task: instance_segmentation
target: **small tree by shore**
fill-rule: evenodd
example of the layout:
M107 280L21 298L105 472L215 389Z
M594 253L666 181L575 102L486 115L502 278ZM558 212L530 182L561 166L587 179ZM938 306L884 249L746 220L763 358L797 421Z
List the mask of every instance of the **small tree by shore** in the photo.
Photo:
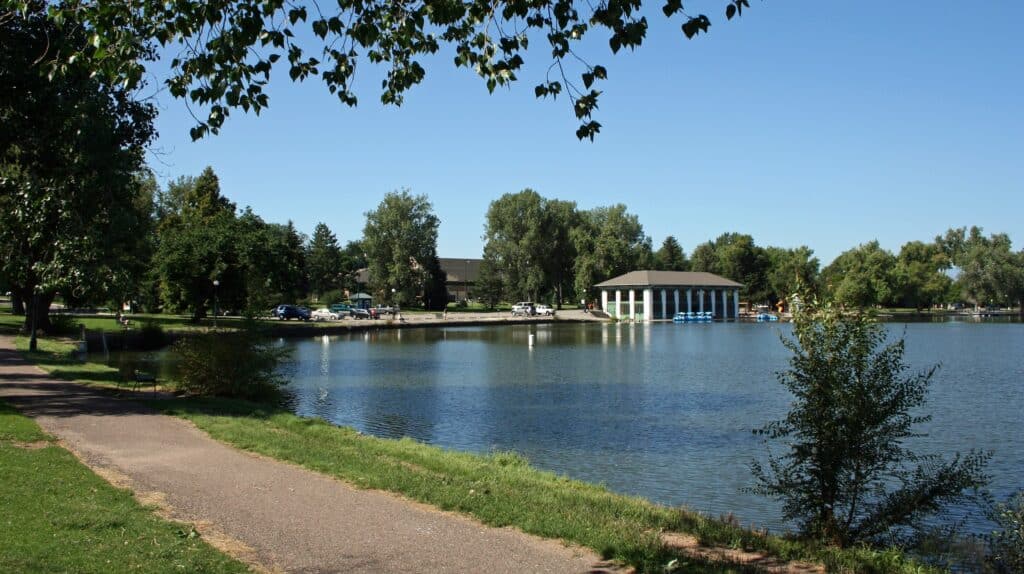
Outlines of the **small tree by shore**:
M784 519L795 523L803 537L844 548L859 543L908 543L926 517L937 515L947 505L966 502L988 481L983 469L990 455L973 451L947 461L936 455L915 454L905 444L908 439L924 436L913 428L931 418L920 414L935 368L912 374L904 360L904 339L888 342L883 327L868 314L842 310L830 302L813 302L794 313L793 338L783 338L784 345L793 353L788 369L777 374L780 381L795 397L788 415L754 432L783 444L783 454L769 453L767 465L755 460L751 465L757 484L751 491L782 501Z
M181 359L179 389L197 395L228 397L255 400L264 400L277 398L281 388L287 381L277 373L278 364L288 355L287 349L274 345L272 341L262 336L255 327L250 326L237 331L215 330L182 338L173 345L172 349Z

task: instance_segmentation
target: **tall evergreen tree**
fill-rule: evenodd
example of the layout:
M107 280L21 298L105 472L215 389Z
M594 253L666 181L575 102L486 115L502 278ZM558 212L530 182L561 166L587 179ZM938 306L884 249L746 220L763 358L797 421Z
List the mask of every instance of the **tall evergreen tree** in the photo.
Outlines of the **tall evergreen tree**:
M669 235L664 240L661 247L655 254L655 264L658 270L675 271L685 271L689 270L689 264L686 258L685 253L674 236Z
M306 262L310 288L316 295L321 295L330 290L341 287L344 270L342 252L336 238L327 225L321 222L317 225L311 238L306 258Z

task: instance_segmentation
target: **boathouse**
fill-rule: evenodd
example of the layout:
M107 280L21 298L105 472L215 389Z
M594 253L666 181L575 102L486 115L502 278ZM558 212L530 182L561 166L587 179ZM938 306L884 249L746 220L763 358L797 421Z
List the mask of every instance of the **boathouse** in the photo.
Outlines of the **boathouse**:
M612 317L646 321L671 319L676 312L711 312L715 319L735 319L739 317L739 291L744 285L708 272L688 272L643 270L630 272L595 285L600 290L602 309Z

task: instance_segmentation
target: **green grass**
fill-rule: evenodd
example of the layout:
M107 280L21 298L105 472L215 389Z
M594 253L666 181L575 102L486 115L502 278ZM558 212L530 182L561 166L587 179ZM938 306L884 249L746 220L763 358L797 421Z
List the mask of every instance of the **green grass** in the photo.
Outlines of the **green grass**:
M513 526L530 533L577 543L646 571L660 571L672 558L679 558L682 572L742 572L751 570L725 564L708 564L673 555L659 544L660 531L689 533L707 544L761 551L783 559L822 562L833 572L892 572L919 573L933 571L904 557L900 552L864 549L840 550L820 547L778 536L765 536L684 510L655 505L643 499L610 493L607 489L535 469L515 453L495 453L485 456L450 451L409 440L378 439L316 419L300 417L271 406L232 400L193 398L149 401L154 407L191 421L216 439L248 451L290 462L339 478L358 487L392 491L442 509L465 513L493 526ZM42 352L30 355L40 366L64 378L73 377L92 384L110 384L112 368L94 364L77 370L67 358L70 346L47 341Z
M129 492L115 488L94 474L66 450L58 446L30 419L0 401L0 516L0 572L247 572L246 566L210 547L190 527L162 520L136 502Z

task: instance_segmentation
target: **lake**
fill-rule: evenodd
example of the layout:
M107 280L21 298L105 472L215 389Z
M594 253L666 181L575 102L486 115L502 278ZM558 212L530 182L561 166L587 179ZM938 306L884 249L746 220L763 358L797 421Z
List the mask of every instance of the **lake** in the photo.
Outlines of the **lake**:
M292 359L282 370L292 380L290 406L299 415L315 416L381 437L407 437L448 448L477 452L512 449L526 456L533 465L669 505L684 505L714 516L732 512L745 524L783 530L776 503L740 490L752 485L748 464L755 458L763 459L767 448L752 430L786 413L790 398L773 374L786 366L788 355L778 336L790 332L787 324L730 323L706 325L656 324L563 324L381 330L322 338L281 341L295 349ZM939 363L927 409L935 418L921 428L931 435L917 443L921 450L945 454L977 448L995 451L988 470L993 477L992 492L1001 498L1020 487L1024 469L1024 325L1012 322L887 323L891 335L906 334L908 363L918 370ZM982 517L968 514L968 529L977 532L986 528ZM527 346L529 334L535 334L535 347Z

